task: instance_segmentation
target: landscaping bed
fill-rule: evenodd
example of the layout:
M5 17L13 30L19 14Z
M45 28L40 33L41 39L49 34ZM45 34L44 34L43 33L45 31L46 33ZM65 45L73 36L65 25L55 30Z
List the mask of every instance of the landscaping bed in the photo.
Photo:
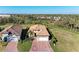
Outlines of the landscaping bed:
M24 41L19 41L18 44L18 48L19 52L28 52L30 50L32 43L32 41L30 40L22 40Z

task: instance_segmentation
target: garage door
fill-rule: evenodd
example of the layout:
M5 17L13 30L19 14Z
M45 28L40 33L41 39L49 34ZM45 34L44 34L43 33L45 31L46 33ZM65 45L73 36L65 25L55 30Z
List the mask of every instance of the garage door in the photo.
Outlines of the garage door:
M44 36L38 36L37 39L39 41L48 41L49 39L49 37L47 36L42 37Z

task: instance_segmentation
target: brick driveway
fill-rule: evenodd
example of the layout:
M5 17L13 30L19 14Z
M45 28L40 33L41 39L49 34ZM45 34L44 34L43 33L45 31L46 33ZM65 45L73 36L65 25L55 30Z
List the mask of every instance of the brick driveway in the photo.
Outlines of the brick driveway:
M53 52L53 51L48 41L41 41L33 40L31 50L29 51L36 52Z
M33 40L31 50L29 51L34 52L53 52L53 51L48 41L41 41ZM18 52L17 45L18 42L16 41L11 41L11 43L10 41L6 47L5 52Z
M17 43L19 42L15 41L11 41L11 43L10 41L6 47L5 52L18 52L17 47Z

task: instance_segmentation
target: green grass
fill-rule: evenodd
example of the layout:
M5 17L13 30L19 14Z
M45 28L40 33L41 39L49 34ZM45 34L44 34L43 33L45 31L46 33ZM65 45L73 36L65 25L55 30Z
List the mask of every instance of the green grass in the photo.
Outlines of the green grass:
M5 28L13 24L11 23L7 23L9 24L1 25L0 23L0 27Z
M18 50L21 52L26 52L27 50L27 53L30 49L32 44L31 40L24 40L23 42L19 41L18 46Z
M0 41L0 53L2 50L3 52L6 46L7 46L7 42Z
M51 31L57 39L59 41L56 43L56 47L55 45L54 47L52 42L51 47L55 50L53 51L59 52L57 51L62 52L69 52L74 51L72 52L79 51L79 33L72 31L71 31L68 29L64 29L60 27L53 27L50 29Z

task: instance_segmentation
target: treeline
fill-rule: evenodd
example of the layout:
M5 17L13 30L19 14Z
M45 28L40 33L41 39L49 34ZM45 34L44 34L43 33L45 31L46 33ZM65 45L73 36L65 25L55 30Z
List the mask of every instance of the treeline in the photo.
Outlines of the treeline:
M63 14L52 14L54 15L50 14L51 15L45 14L47 15L41 14L37 14L25 15L21 14L23 15L19 14L17 15L11 15L11 16L7 18L8 17L4 18L0 18L0 24L13 23L26 24L45 24L46 25L52 23L55 25L68 28L70 29L79 30L79 15L77 14L78 15L71 14L73 15Z
M53 24L58 26L67 28L75 30L79 30L79 15L77 14L73 15L75 14L70 15L66 14L58 14L60 15L54 14L56 15L52 14L54 15L31 15L30 18L31 20L32 18L32 22L34 19L36 23L47 24L53 23Z
M15 23L24 24L25 22L25 18L27 17L16 15L11 15L10 17L6 17L0 18L0 24L3 25L1 24L11 23Z
M70 29L77 30L79 31L79 15L60 15L61 19L60 17L60 20L56 21L54 21L54 24L59 25L57 26L65 27Z

